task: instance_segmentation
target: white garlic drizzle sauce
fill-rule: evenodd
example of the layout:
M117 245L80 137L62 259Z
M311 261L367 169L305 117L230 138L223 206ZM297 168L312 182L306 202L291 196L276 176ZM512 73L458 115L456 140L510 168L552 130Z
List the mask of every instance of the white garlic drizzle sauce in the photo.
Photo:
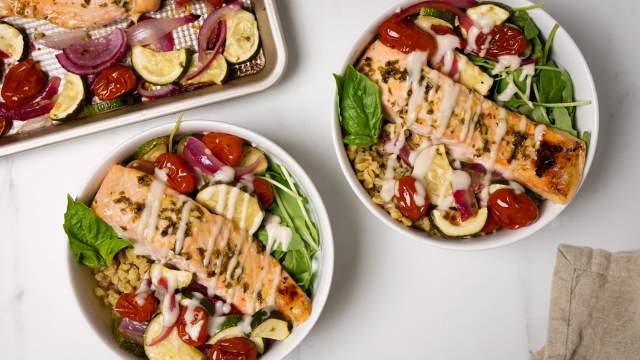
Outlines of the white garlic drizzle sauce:
M198 339L201 330L204 325L204 319L201 319L193 325L195 314L194 310L200 305L200 301L197 299L184 299L180 302L187 307L186 309L184 317L186 325L185 330L191 339L196 340ZM194 296L199 295L198 293L194 293Z
M472 108L474 97L474 92L467 92L467 101L465 107L464 120L463 127L459 135L459 140L463 140L466 139L467 133L469 130L470 123L472 119L473 113Z
M538 149L543 138L547 128L544 124L538 124L534 130L535 149Z
M176 233L175 248L174 252L177 254L180 254L183 244L188 222L190 217L190 213L193 203L189 200L184 199L183 201L186 201L182 207L182 210L180 216L180 220L178 228ZM182 200L183 196L180 197Z
M212 253L217 239L220 233L223 221L222 217L215 217L215 221L212 225L211 235L209 238L205 255L203 263L206 268L210 262Z
M155 176L150 187L150 189L145 202L145 207L138 223L136 230L137 238L142 240L151 238L155 234L161 202L164 195L166 176L166 174L163 170L155 169Z
M469 175L466 171L458 170L453 170L449 175L453 192L460 190L468 190L471 183L471 179Z
M166 291L160 291L161 295L161 312L164 326L171 326L177 320L179 313L179 308L175 294L176 285L177 281L174 274L170 274L163 276L163 275L161 266L156 266L151 268L150 274L152 287L155 288L158 294L159 280L162 278L166 279L167 287Z
M483 184L480 196L481 207L486 207L489 195L489 190L488 188L492 175L499 148L503 138L507 131L506 109L500 107L500 112L497 120L498 122L496 127L492 146L490 152L490 157L485 167L486 169L486 173L483 179Z
M383 200L387 202L392 199L396 191L395 169L398 163L398 155L405 143L405 130L411 127L414 123L417 117L418 107L421 103L424 97L425 87L427 80L421 81L423 67L427 63L428 53L420 51L414 51L408 56L407 63L407 69L408 75L406 84L411 90L411 95L408 101L408 109L406 121L399 133L395 135L395 138L391 140L393 147L386 166L385 173L385 177L380 194Z
M220 274L223 260L223 256L222 254L216 258L215 276L209 282L211 286L207 286L208 290L208 295L211 296L216 295L219 279ZM231 228L232 227L231 223L227 222L224 227L222 231L222 236L220 237L220 241L217 245L217 248L221 249L221 250L225 248L227 243L230 236Z

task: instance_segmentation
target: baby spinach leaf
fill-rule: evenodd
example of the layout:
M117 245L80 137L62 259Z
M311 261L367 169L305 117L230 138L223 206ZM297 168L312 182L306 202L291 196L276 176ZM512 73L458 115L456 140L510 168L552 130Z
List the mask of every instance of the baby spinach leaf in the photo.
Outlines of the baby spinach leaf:
M552 109L551 116L553 118L555 127L562 130L567 132L574 136L577 136L577 132L574 128L572 119L568 112L566 108L562 107L557 107Z
M75 200L68 194L67 209L64 216L64 230L68 236L70 249L77 261L86 266L93 268L97 268L111 264L113 257L121 250L132 245L129 240L120 239L112 227L97 216L91 209L81 202Z
M525 37L529 40L536 38L540 32L535 23L528 14L527 11L521 10L517 11L514 11L512 15L509 17L508 22L517 26L523 30Z
M380 91L377 85L350 65L347 69L344 76L334 75L338 91L338 99L341 124L347 135L345 142L358 146L367 146L376 142L378 138L382 124L382 108L380 96Z

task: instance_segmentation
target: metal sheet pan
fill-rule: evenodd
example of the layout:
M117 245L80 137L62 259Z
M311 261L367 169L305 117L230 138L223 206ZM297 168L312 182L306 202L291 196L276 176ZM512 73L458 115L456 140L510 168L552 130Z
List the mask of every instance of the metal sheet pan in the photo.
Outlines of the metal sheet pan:
M52 125L33 130L0 137L0 157L54 143L63 141L109 129L183 111L264 90L275 84L281 77L286 66L287 56L285 44L275 0L251 0L250 3L256 16L261 40L261 50L252 61L229 68L234 79L222 85L215 85L190 92L152 101L148 101L111 112L90 117ZM9 18L8 22L13 22L25 28L32 38L38 34L59 31L54 26L42 21L16 18ZM54 50L33 52L33 57L41 63L44 70L54 75L62 72L54 56ZM195 30L182 34L173 32L178 48L182 42L195 42ZM170 15L173 8L159 10L164 15ZM194 12L200 11L194 6Z

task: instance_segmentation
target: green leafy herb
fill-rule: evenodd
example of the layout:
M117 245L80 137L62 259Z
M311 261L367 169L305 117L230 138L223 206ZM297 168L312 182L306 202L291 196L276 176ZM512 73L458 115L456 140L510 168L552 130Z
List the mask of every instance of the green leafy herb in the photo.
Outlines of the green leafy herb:
M535 23L528 14L526 10L518 10L513 12L511 16L509 17L508 22L517 26L522 29L526 38L530 40L539 36L540 32Z
M64 218L64 230L68 236L70 249L77 261L86 266L93 268L97 268L110 265L114 256L121 250L132 245L130 241L119 238L113 228L101 219L88 207L80 201L75 201L69 194L67 198L68 201L67 208Z
M350 65L343 76L338 75L334 75L338 91L338 103L340 119L341 124L347 134L344 139L345 143L357 146L368 146L377 142L382 124L382 108L380 95L380 91L377 85Z
M292 238L286 250L279 246L272 250L272 255L281 262L283 266L299 285L306 291L310 291L312 286L313 274L311 259L319 249L319 235L317 227L311 219L309 211L305 205L309 202L299 189L287 169L281 165L272 163L265 174L264 178L274 185L274 202L267 210L280 218L283 225L292 230ZM266 228L262 227L255 236L266 246L268 242L268 236Z

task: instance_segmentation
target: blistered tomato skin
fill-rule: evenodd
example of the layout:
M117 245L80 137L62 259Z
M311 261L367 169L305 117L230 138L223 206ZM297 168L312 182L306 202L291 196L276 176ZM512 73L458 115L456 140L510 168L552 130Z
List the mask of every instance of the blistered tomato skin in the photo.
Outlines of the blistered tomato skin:
M425 215L429 207L429 199L425 194L417 195L416 179L410 176L406 176L398 180L397 187L394 198L394 203L402 215L413 221L417 221ZM417 200L419 196L422 202L419 206Z
M24 104L33 98L43 90L46 85L47 80L45 75L40 69L36 62L30 58L14 65L10 68L5 76L1 92L2 100L10 107L15 107Z
M485 57L492 59L497 60L499 56L508 55L520 55L524 53L528 47L528 43L525 36L521 30L515 26L501 25L496 25L488 34L480 33L477 38L476 43L478 49L482 49L488 37L490 37L489 44L485 52Z
M167 175L167 184L175 190L183 194L188 194L194 191L197 187L198 179L195 173L179 155L172 153L163 153L154 161L154 165L156 168L165 170Z
M268 208L272 204L274 197L272 185L267 181L263 179L259 178L255 178L253 182L254 191L259 201L262 208Z
M123 317L134 321L141 322L149 321L155 312L157 305L157 299L152 295L146 295L143 302L139 304L134 293L123 293L116 302L115 311Z
M100 72L92 84L91 88L95 96L104 101L112 100L116 98L131 92L137 87L137 78L133 71L128 67L124 65L115 65Z
M179 317L177 321L177 328L178 334L182 341L193 346L199 346L205 343L208 337L208 319L209 317L207 311L201 306L197 306L193 308L192 314L187 314L188 310L188 306L182 306ZM195 339L190 336L194 328L199 328L197 336ZM186 318L190 316L190 320Z
M437 46L436 40L430 34L418 29L415 25L395 16L394 15L380 25L378 29L378 35L381 42L385 45L405 53L409 53L417 50L432 53L436 50Z
M257 360L257 350L255 344L250 339L243 337L237 337L235 338L224 339L215 343L209 352L209 360Z
M9 132L13 124L13 121L10 119L8 119L0 117L0 136L2 136Z
M488 207L492 217L502 227L510 229L516 229L530 225L537 220L539 213L538 205L525 193L516 194L514 190L510 188L504 188L496 191L490 195L488 202Z
M237 166L241 160L243 155L243 148L244 140L236 136L228 134L212 132L205 135L202 139L203 143L207 146L214 156L228 166Z

